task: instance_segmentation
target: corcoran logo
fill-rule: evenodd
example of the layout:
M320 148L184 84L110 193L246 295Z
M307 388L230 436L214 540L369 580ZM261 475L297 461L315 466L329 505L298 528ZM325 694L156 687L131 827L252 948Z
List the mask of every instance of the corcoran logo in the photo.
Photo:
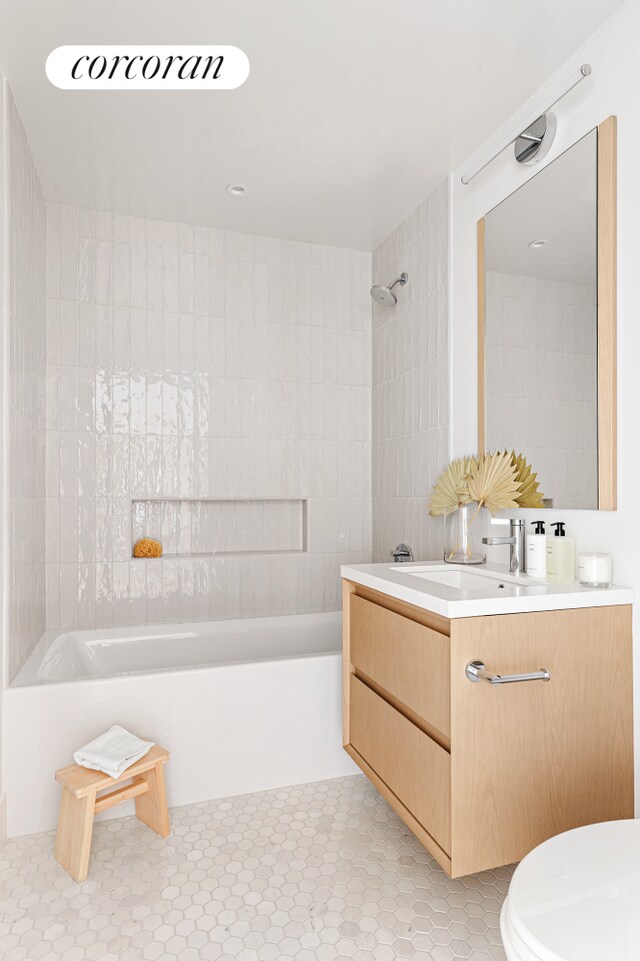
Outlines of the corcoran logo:
M143 90L227 90L239 87L248 77L250 68L248 56L236 46L131 46L68 45L59 47L51 52L46 61L46 74L51 83L60 89Z

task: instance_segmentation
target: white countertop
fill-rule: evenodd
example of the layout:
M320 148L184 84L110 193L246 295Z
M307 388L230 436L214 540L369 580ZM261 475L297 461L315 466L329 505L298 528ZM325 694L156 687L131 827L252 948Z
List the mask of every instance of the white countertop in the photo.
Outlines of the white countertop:
M478 616L633 604L634 589L617 586L599 589L581 586L577 581L567 584L536 579L523 575L510 575L507 567L490 563L474 566L447 565L441 562L383 563L359 565L343 565L341 569L342 578L450 619ZM486 589L465 589L431 581L428 575L449 572L478 575L486 581Z

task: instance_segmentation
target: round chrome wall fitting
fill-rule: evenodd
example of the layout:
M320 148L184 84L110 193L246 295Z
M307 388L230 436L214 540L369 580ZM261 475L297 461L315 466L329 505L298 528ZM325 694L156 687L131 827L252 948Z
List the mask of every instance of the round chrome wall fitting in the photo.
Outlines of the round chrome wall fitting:
M516 138L514 145L514 152L517 162L523 164L532 164L540 162L548 153L554 141L557 127L556 115L550 112L540 116Z

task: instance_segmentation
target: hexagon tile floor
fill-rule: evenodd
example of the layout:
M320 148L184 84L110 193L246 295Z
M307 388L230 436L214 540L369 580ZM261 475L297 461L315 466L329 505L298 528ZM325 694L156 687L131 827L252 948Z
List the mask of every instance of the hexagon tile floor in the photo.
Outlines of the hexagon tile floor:
M512 872L507 868L460 880L449 880L364 777L350 777L173 809L171 838L160 840L133 817L102 822L95 827L89 880L78 886L52 859L53 833L11 840L0 852L0 957L5 961L274 961L293 958L297 961L449 961L460 957L474 961L503 961L499 930L499 912Z

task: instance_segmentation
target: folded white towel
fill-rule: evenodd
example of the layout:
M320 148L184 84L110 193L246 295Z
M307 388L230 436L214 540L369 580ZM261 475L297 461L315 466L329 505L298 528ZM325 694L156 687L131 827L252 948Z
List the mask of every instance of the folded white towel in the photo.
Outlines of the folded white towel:
M115 724L109 730L76 751L73 756L76 763L89 769L102 771L116 780L130 766L141 758L154 746L154 742L143 741L120 726Z

